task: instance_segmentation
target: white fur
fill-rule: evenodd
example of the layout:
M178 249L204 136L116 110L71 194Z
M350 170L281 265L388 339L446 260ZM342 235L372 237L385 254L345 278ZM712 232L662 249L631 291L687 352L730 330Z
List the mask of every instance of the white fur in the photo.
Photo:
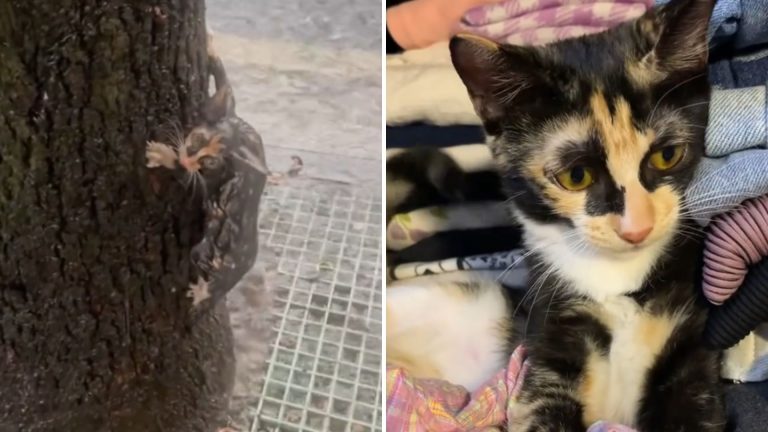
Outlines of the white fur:
M537 250L548 265L555 267L555 272L572 286L575 291L599 302L613 296L634 292L640 289L646 277L663 252L671 234L641 248L621 253L602 251L584 245L573 238L573 233L566 228L556 225L545 225L537 223L516 212L518 218L525 227L525 241L528 248Z
M196 283L190 284L189 289L186 296L192 299L193 307L198 305L205 300L211 297L210 295L209 286L208 282L203 279L202 277L198 277L198 281Z
M409 369L412 374L424 378L439 378L455 384L459 384L472 391L481 385L496 372L505 366L508 359L503 351L505 335L499 324L507 321L510 313L503 298L498 284L490 280L473 279L480 282L478 293L468 293L458 288L456 281L474 280L470 277L458 272L452 275L428 276L390 284L387 290L387 362L397 366L402 359L418 359L418 369L429 370L428 374L419 370Z

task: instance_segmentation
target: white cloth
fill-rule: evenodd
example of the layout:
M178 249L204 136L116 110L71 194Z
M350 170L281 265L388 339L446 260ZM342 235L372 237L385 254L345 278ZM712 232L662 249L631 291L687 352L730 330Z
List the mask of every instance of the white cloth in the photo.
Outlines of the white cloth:
M423 122L438 125L480 125L481 122L475 112L464 85L453 67L447 42L441 42L430 47L387 56L386 97L387 125L400 125L416 122Z
M736 345L725 352L724 357L721 374L723 378L743 382L750 382L763 381L768 379L768 324L761 324L758 328Z

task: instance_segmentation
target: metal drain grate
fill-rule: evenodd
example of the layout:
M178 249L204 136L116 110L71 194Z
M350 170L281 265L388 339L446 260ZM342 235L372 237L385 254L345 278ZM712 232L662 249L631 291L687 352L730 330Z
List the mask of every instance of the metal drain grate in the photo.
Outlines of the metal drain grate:
M381 325L382 319L380 247L381 219L380 195L342 186L318 187L297 186L270 187L262 200L261 241L276 253L277 271L275 286L276 339L270 358L267 375L257 407L251 431L299 431L366 432L381 431Z

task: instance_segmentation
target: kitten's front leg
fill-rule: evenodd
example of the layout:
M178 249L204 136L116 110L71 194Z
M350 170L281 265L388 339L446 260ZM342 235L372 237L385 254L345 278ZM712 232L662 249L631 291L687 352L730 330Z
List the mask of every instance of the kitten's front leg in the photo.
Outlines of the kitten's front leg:
M509 403L507 408L508 432L586 432L587 429L583 423L583 411L582 406L574 397L571 390L575 385L567 377L539 365L532 364L526 376L521 393Z
M724 402L723 387L719 380L719 354L699 348L689 354L674 357L659 364L649 379L658 384L653 385L644 401L639 420L639 430L643 432L721 432L725 430L727 416Z

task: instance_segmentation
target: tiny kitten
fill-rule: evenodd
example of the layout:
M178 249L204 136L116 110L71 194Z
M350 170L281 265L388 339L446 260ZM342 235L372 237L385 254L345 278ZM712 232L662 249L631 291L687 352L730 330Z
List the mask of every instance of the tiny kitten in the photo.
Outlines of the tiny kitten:
M205 121L185 136L176 136L173 145L149 140L146 147L147 166L151 168L166 168L181 176L185 176L187 182L202 189L206 223L203 239L192 248L193 277L188 294L197 312L203 312L220 300L240 281L250 279L245 275L253 268L258 248L258 224L259 203L269 171L266 165L263 145L259 134L247 123L236 115L234 110L235 100L221 60L209 49L209 65L216 82L216 91L204 108Z
M262 381L272 335L272 294L265 279L265 269L259 265L254 266L258 248L258 223L259 204L269 171L266 165L263 145L259 134L247 123L235 114L235 100L222 61L212 50L212 42L209 37L209 66L216 83L216 91L204 107L205 121L185 136L180 134L172 138L173 145L152 141L146 144L147 167L169 169L192 185L201 189L206 222L202 240L193 247L191 254L193 273L198 278L189 288L188 294L192 302L194 315L199 316L209 310L228 293L227 303L233 334L236 365L235 384L229 413L235 425L246 427L246 407L257 393L257 384ZM234 430L226 427L218 432Z
M686 207L684 193L703 154L710 88L707 79L707 31L713 0L673 0L667 5L652 9L638 19L602 33L539 47L510 46L471 36L458 36L449 43L453 61L490 138L489 144L513 213L523 226L525 242L529 250L530 286L526 304L529 322L522 328L531 363L521 395L508 405L508 431L582 431L598 420L622 423L644 432L723 431L725 424L723 393L719 380L719 353L705 349L700 340L708 311L695 290L701 239ZM511 334L513 308L508 307L505 319L495 308L486 314L454 315L454 322L496 319L487 326L497 329L481 338L455 333L455 340L496 339L494 352L509 352L516 340ZM433 307L423 309L424 313L409 324L423 330ZM401 352L401 357L438 365L423 348L420 357ZM477 291L464 289L455 294L477 303ZM399 305L388 302L388 316ZM407 328L409 323L393 321L392 325Z

